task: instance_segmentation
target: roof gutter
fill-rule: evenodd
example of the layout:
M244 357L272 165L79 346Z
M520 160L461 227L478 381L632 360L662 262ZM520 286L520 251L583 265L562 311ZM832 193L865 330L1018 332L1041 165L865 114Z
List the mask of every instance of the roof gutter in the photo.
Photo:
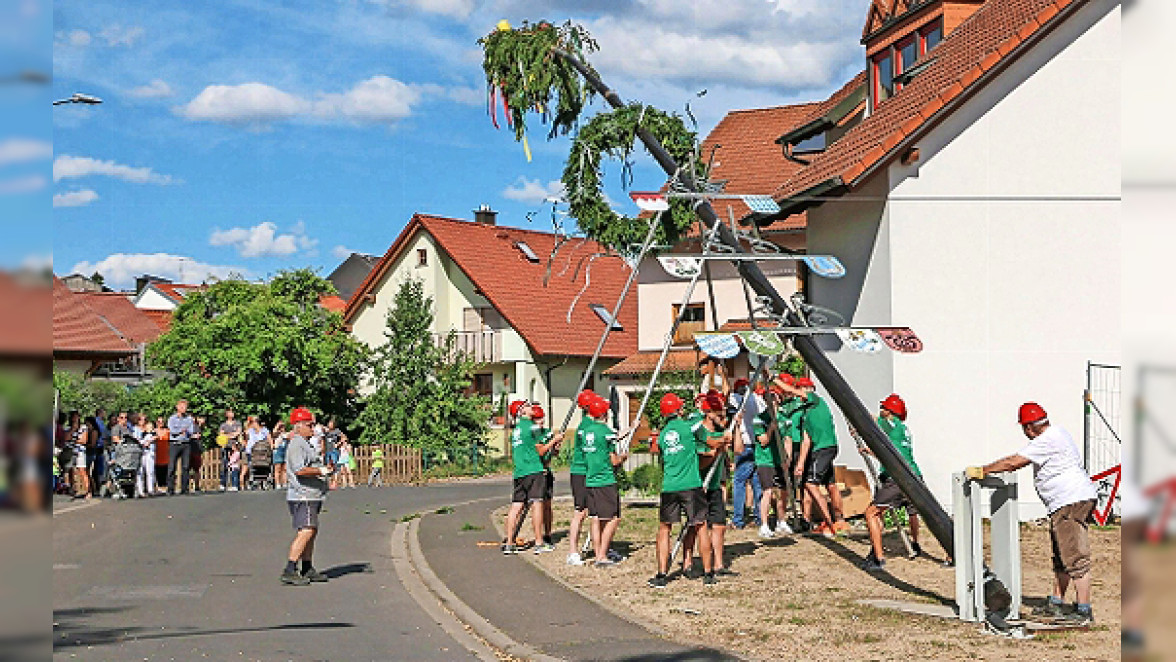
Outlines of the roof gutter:
M849 190L841 178L837 176L821 182L799 193L777 201L780 207L780 212L755 220L758 225L763 226L801 212L824 203L823 198L843 195Z

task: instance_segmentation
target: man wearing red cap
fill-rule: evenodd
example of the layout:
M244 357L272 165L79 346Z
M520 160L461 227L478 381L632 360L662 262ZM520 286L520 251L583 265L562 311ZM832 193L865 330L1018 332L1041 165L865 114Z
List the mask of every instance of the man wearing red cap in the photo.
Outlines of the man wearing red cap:
M553 517L554 475L550 467L551 455L558 450L556 445L546 454L540 455L544 466L544 498L542 504L544 516L544 528L543 543L553 547L552 531ZM531 409L531 417L533 424L533 432L536 439L547 440L550 435L551 431L544 426L545 420L545 410L536 402Z
M803 423L807 393L814 389L813 381L806 377L797 378L783 372L777 379L774 386L784 397L783 404L777 409L778 425L782 436L785 440L786 448L790 453L787 470L791 476L797 469L803 437ZM798 523L797 533L807 532L811 527L812 510L813 502L811 496L796 480L793 486L799 493L802 519ZM791 390L785 387L791 382Z
M804 413L800 432L802 440L794 475L798 479L803 479L805 489L820 512L824 520L813 532L829 537L849 530L848 524L844 520L841 494L835 480L834 462L838 453L838 446L832 413L827 403L813 391L801 388L794 381L791 385L785 384L785 391L797 397L803 398ZM828 502L819 490L820 486L825 486L828 497Z
M591 519L591 531L596 567L612 567L623 557L610 551L611 542L619 525L621 515L619 494L613 469L625 461L628 453L617 453L613 447L617 434L603 422L609 410L609 401L597 396L588 403L587 411L589 423L584 427L582 441L587 474L585 478L587 508Z
M865 511L865 518L871 541L872 550L861 566L868 571L879 571L885 567L884 552L882 542L882 515L886 509L910 506L910 502L883 466L878 476L879 481L872 502ZM921 472L913 456L913 447L909 430L906 426L907 408L902 398L896 394L892 394L880 402L880 413L876 421L879 427L887 436L891 443L915 476L922 478ZM921 555L922 551L918 541L918 515L908 507L908 514L912 546L915 555ZM874 455L869 448L862 444L862 451Z
M721 395L714 391L703 400L702 407L705 417L701 425L695 429L694 435L699 462L699 472L705 478L708 473L712 475L703 487L705 506L705 521L702 529L708 530L710 534L713 573L717 576L736 574L725 567L723 555L727 517L725 499L722 488L725 477L726 464L725 457L712 473L711 468L719 458L719 452L731 442L731 432L724 429L725 420L725 402ZM689 529L683 540L683 574L688 575L693 566L692 554L695 545L697 529Z
M566 563L575 566L584 565L580 553L580 536L582 525L588 514L586 478L587 470L583 440L584 432L592 423L588 410L589 405L598 395L589 390L585 390L577 396L577 406L581 411L581 420L576 430L569 469L570 473L570 486L572 491L574 511L570 524L569 542L570 548Z
M691 426L679 415L684 403L675 393L668 393L660 400L660 413L668 418L658 438L651 446L651 452L661 453L663 462L663 480L660 498L659 523L656 542L657 560L657 574L647 582L653 589L667 586L671 547L670 536L672 526L685 514L687 527L698 529L704 523L705 504L694 436ZM711 564L712 558L709 532L703 529L698 532L704 568L704 584L711 585L716 583Z
M981 479L988 474L1015 471L1032 463L1035 487L1049 514L1055 581L1053 594L1044 608L1034 609L1035 614L1067 619L1080 626L1094 622L1091 607L1091 553L1086 523L1097 500L1097 493L1093 483L1083 467L1081 454L1069 433L1059 426L1051 424L1044 409L1036 403L1030 402L1021 405L1017 419L1029 443L1016 453L981 467L968 467L966 473L969 478ZM1071 583L1075 586L1076 604L1073 613L1062 612L1063 600Z
M514 483L511 506L506 523L506 534L512 536L523 512L523 505L529 502L536 542L535 553L551 552L554 548L551 544L542 542L545 531L543 502L546 494L546 475L542 457L549 453L562 439L562 434L556 435L546 444L537 438L531 416L531 403L518 399L509 405L509 413L516 426L511 435ZM518 553L514 540L508 539L503 542L503 553L509 555Z
M314 546L319 527L318 521L327 489L327 479L332 470L324 465L322 456L314 448L308 440L313 433L314 415L306 408L300 407L293 410L290 415L292 429L286 451L287 501L296 534L290 548L286 567L280 578L284 585L306 585L312 582L325 582L328 578L313 568L312 561ZM301 560L301 572L297 566Z

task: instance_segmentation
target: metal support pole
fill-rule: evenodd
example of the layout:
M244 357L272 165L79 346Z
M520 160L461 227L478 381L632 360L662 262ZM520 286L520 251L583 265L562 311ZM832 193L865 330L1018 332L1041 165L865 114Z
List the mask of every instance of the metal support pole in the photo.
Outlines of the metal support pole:
M953 526L950 518L926 486L916 477L873 419L872 415L812 337L798 336L793 339L793 344L851 425L858 429L866 443L922 516L928 527L949 556L954 556ZM740 261L735 265L740 275L758 295L768 298L775 314L784 315L789 325L802 326L801 320L754 262ZM693 172L682 170L668 152L648 130L639 127L637 135L668 176L676 176L687 187L694 190L698 188ZM576 69L595 90L614 108L623 108L624 102L616 92L605 85L598 75L576 56L560 49L554 49L553 53L563 58ZM717 231L717 239L737 253L746 253L731 230L720 221L709 202L703 200L694 209L706 228Z

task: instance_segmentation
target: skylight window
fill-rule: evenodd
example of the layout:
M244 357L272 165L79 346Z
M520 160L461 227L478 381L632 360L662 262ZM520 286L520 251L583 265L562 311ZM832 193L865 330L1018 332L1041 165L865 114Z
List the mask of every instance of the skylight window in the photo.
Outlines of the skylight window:
M610 311L600 304L590 304L589 307L606 325L611 323L612 330L623 331L623 326L613 318Z
M515 243L516 248L520 251L529 262L534 263L539 263L539 259L530 246L526 242L520 241Z

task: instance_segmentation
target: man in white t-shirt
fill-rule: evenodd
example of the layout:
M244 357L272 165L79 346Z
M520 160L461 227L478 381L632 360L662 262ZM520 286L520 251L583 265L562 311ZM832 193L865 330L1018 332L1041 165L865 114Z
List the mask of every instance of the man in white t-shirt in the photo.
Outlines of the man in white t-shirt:
M1014 471L1033 463L1035 487L1049 514L1055 578L1054 592L1045 607L1034 610L1036 614L1066 619L1081 625L1092 623L1091 598L1091 553L1086 523L1098 498L1095 486L1083 467L1081 456L1072 437L1062 427L1050 425L1045 409L1030 401L1020 406L1018 420L1029 443L1016 453L982 467L968 467L968 478L982 479L986 474ZM1071 582L1075 587L1077 605L1073 614L1064 615L1062 609L1063 599Z

